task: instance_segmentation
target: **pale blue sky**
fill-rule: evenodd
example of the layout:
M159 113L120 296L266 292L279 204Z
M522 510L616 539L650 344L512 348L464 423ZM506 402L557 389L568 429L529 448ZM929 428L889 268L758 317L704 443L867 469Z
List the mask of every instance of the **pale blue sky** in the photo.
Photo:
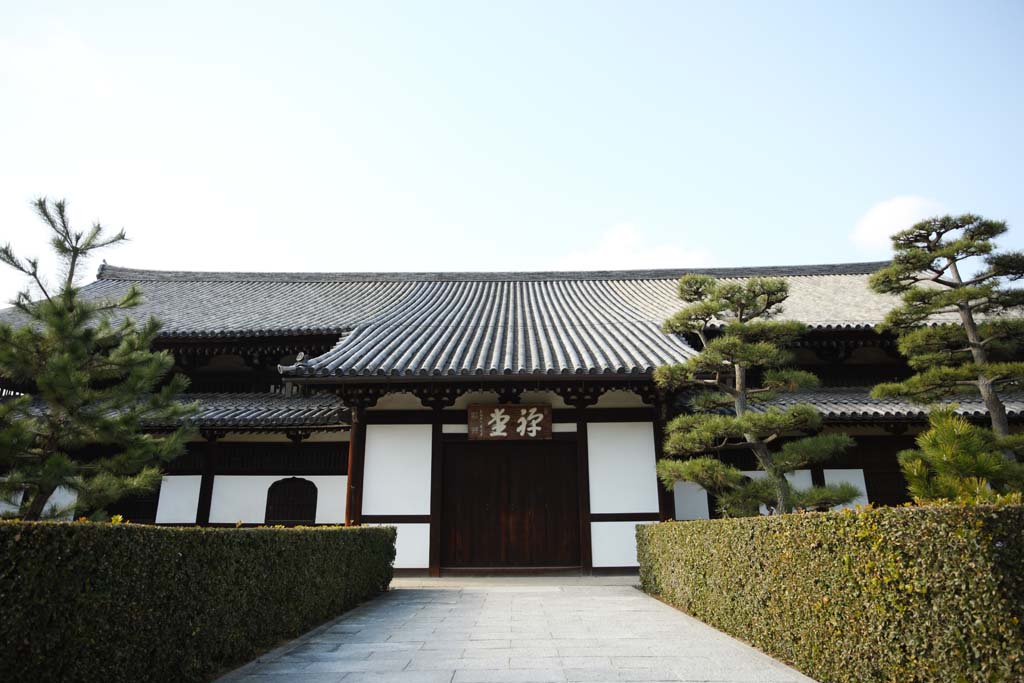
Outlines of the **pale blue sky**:
M268 3L245 10L228 3L170 3L170 9L144 9L111 3L3 3L0 18L0 241L11 241L25 254L45 250L27 202L36 194L68 197L74 218L126 228L134 243L106 255L111 263L151 268L265 270L508 270L812 263L884 258L888 252L879 235L930 213L972 211L1011 222L1010 246L1023 247L1024 2L705 2L530 3L430 2ZM0 273L0 296L8 300L21 280Z

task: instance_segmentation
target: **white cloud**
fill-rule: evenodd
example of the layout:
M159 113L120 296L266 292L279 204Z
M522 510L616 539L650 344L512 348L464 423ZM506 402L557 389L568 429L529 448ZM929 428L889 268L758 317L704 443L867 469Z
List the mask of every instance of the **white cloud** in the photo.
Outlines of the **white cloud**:
M703 249L683 248L674 244L651 244L643 233L631 224L621 224L609 228L590 248L572 251L554 263L552 268L562 270L603 270L698 267L710 265L710 253Z
M897 196L874 205L858 220L850 237L856 246L867 251L889 250L891 244L890 237L897 232L905 229L922 220L945 212L944 208L938 201L918 196Z

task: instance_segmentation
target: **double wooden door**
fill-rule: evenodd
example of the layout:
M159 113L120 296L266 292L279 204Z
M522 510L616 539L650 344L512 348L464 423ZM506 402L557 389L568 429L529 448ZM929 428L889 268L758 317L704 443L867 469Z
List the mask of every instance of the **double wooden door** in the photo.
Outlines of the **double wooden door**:
M579 495L576 448L573 441L552 440L540 442L451 442L445 444L443 458L441 567L567 567L580 565Z

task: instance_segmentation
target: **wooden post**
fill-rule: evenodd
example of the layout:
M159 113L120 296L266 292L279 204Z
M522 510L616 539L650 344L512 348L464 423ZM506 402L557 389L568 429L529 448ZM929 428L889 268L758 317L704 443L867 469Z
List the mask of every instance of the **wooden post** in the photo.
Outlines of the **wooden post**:
M346 503L346 526L357 526L361 525L362 509L363 475L365 452L365 408L354 406L351 410L351 424L348 459L348 491Z
M201 481L195 523L199 526L208 526L212 500L212 494L216 465L220 449L217 443L217 436L212 434L206 434L206 441L203 446L201 465Z
M589 483L589 456L587 426L584 404L577 406L576 417L577 460L580 534L580 561L581 569L585 571L592 571L593 567L592 552Z
M659 392L654 401L654 419L653 424L656 462L664 457L663 449L665 436L664 429L667 409ZM675 514L675 508L674 491L666 489L661 482L657 480L660 521L674 520Z
M442 500L443 453L442 424L442 407L434 407L432 426L430 516L429 549L429 575L435 577L440 576L441 532Z

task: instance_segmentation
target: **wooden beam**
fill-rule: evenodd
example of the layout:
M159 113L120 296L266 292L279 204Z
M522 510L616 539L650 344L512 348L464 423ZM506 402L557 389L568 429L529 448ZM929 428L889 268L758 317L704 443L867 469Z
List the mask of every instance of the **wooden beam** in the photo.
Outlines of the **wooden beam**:
M360 526L362 519L362 507L363 477L365 453L365 409L361 407L354 407L351 412L351 427L348 456L348 491L346 503L346 526Z
M660 521L661 512L628 512L626 513L591 513L590 518L592 522L630 522L653 521Z

